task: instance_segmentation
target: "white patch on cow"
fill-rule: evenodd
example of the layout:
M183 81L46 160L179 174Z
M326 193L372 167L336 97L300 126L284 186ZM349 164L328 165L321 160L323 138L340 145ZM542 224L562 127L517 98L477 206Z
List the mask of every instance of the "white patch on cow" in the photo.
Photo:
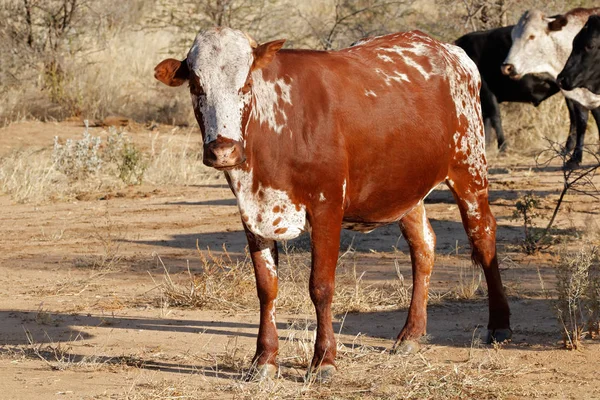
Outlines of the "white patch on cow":
M391 86L391 81L394 81L399 83L403 81L408 82L410 82L407 75L396 71L393 72L393 75L391 75L379 68L375 69L376 74L377 73L383 75L385 82L387 86Z
M377 94L372 90L365 90L365 94L368 98L369 96L372 97L377 97Z
M232 184L233 190L237 198L238 205L242 218L248 229L256 235L273 240L287 240L295 238L303 232L306 222L306 209L305 205L293 203L286 192L268 187L264 187L259 183L256 190L253 190L253 175L252 171L247 172L242 170L235 169L227 172Z
M241 141L242 131L242 114L250 99L249 95L240 94L240 89L244 86L253 61L253 51L247 38L242 32L226 28L217 28L202 31L198 34L187 56L188 67L197 76L204 93L200 96L192 96L193 107L202 114L204 122L205 143L215 141L218 135L237 141Z
M446 75L448 79L452 98L455 105L457 119L462 126L466 123L464 133L456 132L453 137L457 154L461 153L462 162L468 165L468 169L475 182L483 185L487 178L487 161L485 155L485 145L481 106L478 95L480 87L480 76L476 66L461 48L448 44L443 44L448 53L444 55L448 58L447 63Z
M273 301L270 312L270 319L273 326L276 326L276 303L277 302Z
M322 202L326 201L326 198L322 192L321 192L319 196L319 201Z
M401 59L404 64L415 69L423 76L425 80L429 80L431 76L443 74L443 69L434 64L434 58L430 57L432 53L431 47L426 43L422 43L424 39L427 43L429 40L422 36L418 36L419 40L402 46L397 45L392 47L381 47L376 50L380 52L385 52L389 54L397 54ZM424 67L419 62L414 60L411 56L427 56L432 68L430 72L426 71Z
M467 216L472 218L479 219L481 218L481 216L477 202L470 202L467 200L463 200L465 203L467 207Z
M257 70L252 72L253 88L252 92L255 100L252 110L251 116L256 119L262 124L266 124L271 129L278 134L282 132L287 123L288 117L284 109L284 105L292 105L291 94L291 77L288 84L283 77L273 81L268 81L263 78L262 70Z
M479 226L475 226L475 227L469 230L468 235L470 238L476 235L479 230Z
M346 180L344 180L342 187L342 207L343 207L345 202L346 196Z
M454 188L454 181L451 179L447 179L447 181L446 181L449 187Z
M270 247L268 247L260 251L260 253L261 257L265 263L265 265L271 276L277 276L277 271L276 264L274 260L272 252Z
M435 249L435 239L434 234L429 226L425 210L423 206L422 220L423 238L425 242L428 247L429 251L433 252Z
M561 90L566 97L576 101L588 109L592 110L600 106L600 95L592 93L592 92L585 88L577 88L571 91Z
M492 231L491 233L491 228L488 226L486 226L484 230L486 234L491 235Z
M385 62L392 63L394 62L392 58L389 55L385 54L380 54L380 53L376 56L381 59Z
M565 14L568 23L558 31L549 30L547 25L556 18L548 17L540 10L529 10L523 14L511 33L513 43L504 63L513 65L515 73L521 75L536 73L547 73L556 78L563 69L572 50L573 39L582 28L587 20L587 13ZM598 8L596 11L590 10L590 14L599 13Z

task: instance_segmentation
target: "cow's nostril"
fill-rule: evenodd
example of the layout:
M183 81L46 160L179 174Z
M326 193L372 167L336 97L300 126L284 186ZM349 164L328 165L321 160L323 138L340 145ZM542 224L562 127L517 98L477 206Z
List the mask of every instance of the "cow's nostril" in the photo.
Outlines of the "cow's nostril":
M514 73L514 66L511 64L503 64L501 68L502 72L506 75L510 75Z

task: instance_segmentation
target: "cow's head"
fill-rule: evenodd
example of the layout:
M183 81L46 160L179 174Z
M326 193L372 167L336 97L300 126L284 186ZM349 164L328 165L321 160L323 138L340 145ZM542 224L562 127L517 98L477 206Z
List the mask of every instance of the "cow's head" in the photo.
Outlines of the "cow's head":
M546 17L543 12L536 10L531 10L524 13L511 32L513 42L510 51L501 68L503 73L515 79L519 79L526 74L539 74L548 73L555 78L562 68L560 64L561 54L566 50L561 48L563 45L560 31L568 24L568 19L564 16Z
M280 40L259 45L243 32L227 28L215 28L198 33L185 61L169 59L163 61L155 67L155 78L169 86L179 86L188 81L195 115L202 132L204 147L203 161L206 165L221 169L228 169L246 161L244 146L245 132L252 105L252 71L263 68L270 63L286 41Z
M582 30L576 36L573 42L573 49L562 72L558 76L557 81L560 87L566 90L572 90L579 87L587 89L596 94L600 95L600 16L591 16Z

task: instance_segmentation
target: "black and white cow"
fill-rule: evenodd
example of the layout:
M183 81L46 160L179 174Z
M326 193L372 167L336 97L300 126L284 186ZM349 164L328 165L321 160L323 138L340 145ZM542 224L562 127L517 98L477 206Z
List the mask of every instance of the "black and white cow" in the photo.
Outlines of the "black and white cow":
M511 32L514 26L508 26L500 28L469 33L456 40L455 44L462 48L476 64L481 74L482 84L480 96L487 140L490 141L492 128L496 133L498 148L503 149L505 141L500 114L499 103L508 102L530 103L537 107L542 101L559 92L559 88L553 77L546 75L527 75L519 80L511 79L502 73L500 69L512 45ZM586 124L581 124L577 121L585 121L588 111L571 100L566 98L571 123L567 147L570 152L573 148L576 136L585 135Z
M590 108L600 106L600 15L594 15L589 17L588 21L584 27L576 36L573 42L573 48L571 53L563 70L558 76L557 82L562 89L569 91L579 88L584 88L588 90L596 96L590 96L590 101L586 106Z
M502 72L514 79L519 79L527 74L548 74L556 79L564 67L571 52L574 39L591 15L600 15L600 8L585 9L577 8L562 15L548 17L540 10L530 10L524 13L511 33L513 44L502 67ZM600 131L600 109L593 99L595 95L585 88L577 88L573 90L560 89L563 94L592 112ZM576 167L582 160L584 140L584 135L578 135L574 153L565 167L569 168ZM578 123L587 124L587 112L584 119Z

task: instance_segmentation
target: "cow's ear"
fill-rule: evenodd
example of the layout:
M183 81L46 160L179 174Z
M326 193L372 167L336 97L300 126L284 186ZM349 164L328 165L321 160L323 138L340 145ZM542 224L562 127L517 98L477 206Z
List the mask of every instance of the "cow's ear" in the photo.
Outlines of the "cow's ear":
M283 39L270 42L257 46L254 50L254 60L252 68L253 70L257 69L261 69L265 67L272 61L276 54L283 46L286 40Z
M169 86L174 87L179 86L186 82L189 78L189 70L187 64L187 60L180 61L175 59L166 59L157 65L154 70L155 71L154 75L156 79Z
M548 27L549 31L558 31L562 30L563 27L567 25L568 21L568 19L563 15L559 15L548 23Z

